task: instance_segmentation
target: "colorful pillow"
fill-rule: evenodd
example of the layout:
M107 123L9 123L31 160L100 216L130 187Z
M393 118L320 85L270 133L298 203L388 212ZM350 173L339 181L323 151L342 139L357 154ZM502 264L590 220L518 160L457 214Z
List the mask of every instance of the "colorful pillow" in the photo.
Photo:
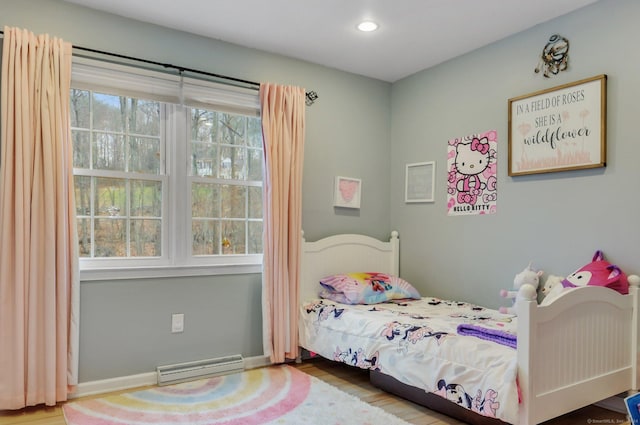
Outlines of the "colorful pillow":
M320 293L320 297L344 304L374 304L397 299L418 299L421 297L417 290L410 284L401 278L382 273L370 272L362 272L358 273L352 273L331 275L321 279L319 284L323 287Z

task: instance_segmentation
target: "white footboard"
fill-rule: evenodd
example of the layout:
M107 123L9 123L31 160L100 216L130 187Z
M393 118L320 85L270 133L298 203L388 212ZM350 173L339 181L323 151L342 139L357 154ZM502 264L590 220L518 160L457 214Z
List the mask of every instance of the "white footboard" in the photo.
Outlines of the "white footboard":
M630 293L625 296L607 288L597 287L581 287L563 294L548 306L538 306L536 300L520 301L518 308L518 348L519 384L521 388L523 401L520 406L520 425L536 424L617 394L637 389L637 332L638 284L640 280L637 276L630 276Z

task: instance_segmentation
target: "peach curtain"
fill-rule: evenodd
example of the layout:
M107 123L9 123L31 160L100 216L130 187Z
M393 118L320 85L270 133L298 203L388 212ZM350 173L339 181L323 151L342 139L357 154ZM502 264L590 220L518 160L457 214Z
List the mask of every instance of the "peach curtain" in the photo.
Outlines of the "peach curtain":
M69 111L72 45L46 35L35 35L25 30L4 27L1 86L0 190L0 409L15 409L40 404L54 405L64 399L77 383L78 325L78 269L72 165L72 148Z
M260 87L260 96L264 150L263 215L264 230L263 285L263 334L265 355L269 355L272 363L281 363L298 355L298 310L302 217L302 178L305 130L305 92L302 88L264 83Z

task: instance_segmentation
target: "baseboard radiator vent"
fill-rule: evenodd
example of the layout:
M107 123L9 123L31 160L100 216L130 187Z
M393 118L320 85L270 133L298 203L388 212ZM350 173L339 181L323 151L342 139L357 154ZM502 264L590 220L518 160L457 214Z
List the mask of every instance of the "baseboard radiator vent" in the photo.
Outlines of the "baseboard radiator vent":
M157 381L158 385L166 385L200 379L239 372L244 370L244 358L240 355L233 355L231 356L216 358L157 367Z

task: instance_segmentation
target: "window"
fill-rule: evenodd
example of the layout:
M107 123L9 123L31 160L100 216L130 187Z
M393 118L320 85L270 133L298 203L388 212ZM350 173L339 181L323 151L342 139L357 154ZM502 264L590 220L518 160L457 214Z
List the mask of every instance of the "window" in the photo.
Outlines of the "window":
M260 254L262 249L262 142L260 119L201 109L191 109L191 165L190 176L191 184L192 255Z
M262 260L262 135L257 102L257 92L117 65L82 61L74 64L71 94L71 126L74 149L73 161L79 252L83 279L212 273L257 272Z
M166 186L166 174L164 168L164 142L161 136L161 117L163 109L159 102L149 101L82 90L71 89L71 118L74 159L74 176L79 254L81 258L99 258L162 257L162 245L163 197L163 190Z

